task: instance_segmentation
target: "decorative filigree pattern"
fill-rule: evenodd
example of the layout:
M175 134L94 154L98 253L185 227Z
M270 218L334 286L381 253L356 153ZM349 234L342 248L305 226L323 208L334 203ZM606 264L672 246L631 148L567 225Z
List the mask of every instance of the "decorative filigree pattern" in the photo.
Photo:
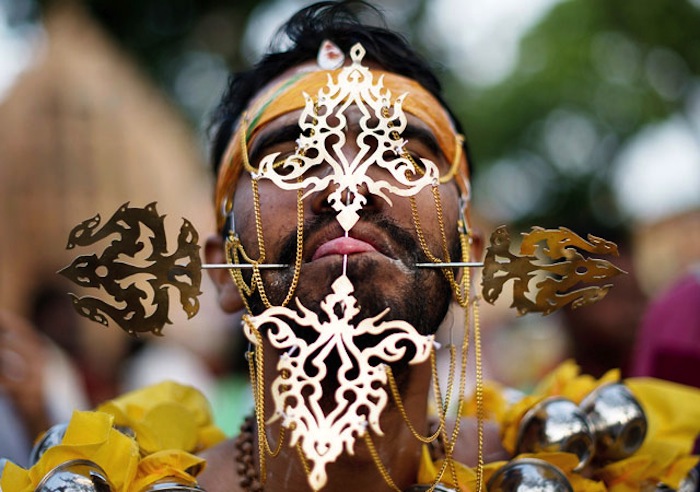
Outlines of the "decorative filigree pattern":
M112 239L99 257L95 254L79 256L68 266L59 272L80 286L98 289L110 296L113 303L91 296L78 297L71 294L77 313L106 326L110 318L129 334L149 331L159 335L164 326L169 323L169 286L178 290L182 307L190 319L198 312L201 277L201 262L199 255L198 234L190 222L184 218L177 240L177 250L168 256L167 251L164 217L158 214L155 201L144 208L132 208L127 202L100 228L101 219L99 214L77 225L70 233L67 249L95 244L103 240Z
M587 241L565 227L552 230L534 227L530 233L524 235L519 256L510 252L511 238L504 225L492 232L484 263L482 286L482 295L487 302L494 303L499 296L506 282L513 279L513 301L511 307L515 307L520 315L530 312L542 312L545 316L568 304L575 308L601 300L612 286L611 284L574 288L580 284L599 282L625 272L607 261L595 258L585 258L578 250L599 254L619 255L615 243L590 235ZM530 292L530 281L539 276L545 278L535 283L536 295ZM553 263L543 264L535 254L538 250Z
M259 166L259 177L272 180L279 188L290 190L305 189L305 196L334 187L328 198L329 204L338 212L337 221L348 232L358 220L358 211L368 202L361 189L392 204L387 193L404 197L416 195L424 187L438 182L439 170L431 160L420 159L424 168L418 170L404 149L407 142L400 137L408 122L401 106L407 94L402 94L392 102L391 92L384 88L382 77L375 83L369 68L360 64L366 50L358 43L351 49L352 64L340 71L336 83L329 74L327 87L319 91L316 102L305 92L305 107L299 119L299 125L302 131L295 154L287 157L281 167L283 173L277 172L276 163L279 153L273 153L263 158ZM345 112L351 106L360 111L359 125L361 129L355 140L358 149L351 161L343 151L346 141L347 118ZM396 184L382 179L375 180L367 173L371 165L389 172ZM321 165L330 166L330 171L322 173L311 173Z
M352 455L356 438L363 435L369 427L374 433L382 435L379 418L388 401L386 388L387 380L384 364L406 359L411 364L423 362L429 357L433 342L433 336L422 336L406 321L381 321L389 308L373 317L363 319L354 327L353 320L360 311L353 293L354 287L344 274L333 282L332 291L321 303L324 321L314 312L306 308L297 300L298 312L285 307L272 307L255 317L249 317L244 325L247 338L253 343L258 343L256 335L252 330L267 328L267 337L273 346L285 352L281 357L277 367L279 374L271 385L276 414L272 421L282 418L282 425L291 430L291 446L300 441L303 453L313 464L308 480L313 490L320 490L327 481L325 466L336 459L344 451ZM328 378L335 379L334 406L326 413L323 387L328 387ZM373 339L367 346L358 346L358 337ZM290 321L305 333L298 335L286 320ZM332 369L328 358L339 361Z

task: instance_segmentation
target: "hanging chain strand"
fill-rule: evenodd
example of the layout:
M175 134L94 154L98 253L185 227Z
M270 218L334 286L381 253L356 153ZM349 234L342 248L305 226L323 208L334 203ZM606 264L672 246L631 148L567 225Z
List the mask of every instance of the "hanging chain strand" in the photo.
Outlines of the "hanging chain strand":
M483 371L481 345L480 319L479 312L479 299L475 297L472 308L473 316L474 337L476 366L476 387L475 391L476 395L477 417L478 449L477 474L477 492L483 491L484 471L484 422L485 418L484 397Z
M384 366L387 375L387 379L390 387L391 392L398 410L407 426L414 437L421 442L428 443L435 441L439 436L444 424L444 420L441 413L441 416L439 428L432 435L426 436L421 435L410 420L406 411L395 380L393 376L393 373L389 365Z
M363 435L366 444L372 458L379 472L387 485L395 491L398 492L403 492L396 485L385 466L381 459L378 452L375 447L369 432L367 430Z

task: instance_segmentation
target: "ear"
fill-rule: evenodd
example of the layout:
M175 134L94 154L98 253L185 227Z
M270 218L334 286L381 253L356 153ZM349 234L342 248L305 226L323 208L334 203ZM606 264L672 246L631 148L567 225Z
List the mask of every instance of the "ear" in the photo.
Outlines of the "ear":
M471 257L476 261L480 261L483 259L484 249L484 237L483 233L479 230L472 228L471 231L470 243L471 247Z
M218 294L218 301L222 310L227 313L234 313L243 309L244 305L240 292L233 281L228 270L224 268L219 268L215 269L208 269L208 273L213 282L216 286ZM212 235L207 238L205 245L205 258L208 263L222 264L227 262L224 250L223 238L218 235Z
M484 247L484 237L482 232L474 227L470 220L468 228L469 232L469 260L476 262L483 261ZM464 274L464 269L460 269L455 279L459 282ZM476 278L473 274L472 279ZM457 299L456 298L453 294L453 299Z

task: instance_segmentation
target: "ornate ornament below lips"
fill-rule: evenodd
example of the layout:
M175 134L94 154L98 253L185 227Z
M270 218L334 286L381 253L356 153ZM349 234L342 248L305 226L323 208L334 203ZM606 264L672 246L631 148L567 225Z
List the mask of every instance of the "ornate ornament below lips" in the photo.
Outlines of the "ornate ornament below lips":
M290 447L300 442L305 457L313 463L308 480L313 490L320 490L327 482L326 465L336 460L343 451L353 455L354 441L369 429L382 436L379 418L388 401L386 364L406 359L411 365L423 362L429 357L433 344L433 336L421 336L412 325L402 320L380 321L388 313L388 308L375 316L363 319L355 326L353 320L360 311L353 293L354 287L344 274L333 282L332 291L321 303L324 321L316 313L306 308L297 300L298 312L285 307L272 307L257 316L245 317L245 334L252 343L260 343L260 329L266 328L266 334L273 347L285 352L281 357L277 367L279 375L272 383L271 389L275 405L275 414L271 422L282 418L282 425L291 431ZM328 412L323 389L326 378L335 378L334 403ZM338 367L331 372L327 362L330 356L338 360ZM372 341L360 347L357 342L359 337ZM287 320L299 327L293 329ZM303 339L295 330L303 331Z

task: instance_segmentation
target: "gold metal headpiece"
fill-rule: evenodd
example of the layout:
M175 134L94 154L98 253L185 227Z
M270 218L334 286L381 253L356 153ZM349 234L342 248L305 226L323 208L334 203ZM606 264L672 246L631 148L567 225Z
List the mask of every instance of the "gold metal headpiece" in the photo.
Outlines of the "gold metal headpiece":
M383 76L375 81L371 69L361 64L366 50L358 43L349 52L353 63L339 71L336 81L329 75L327 86L320 90L316 100L304 92L305 106L299 118L300 133L296 152L281 163L277 163L278 153L267 155L259 164L258 178L272 180L281 190L305 190L304 197L332 186L333 190L327 200L337 213L337 219L344 230L349 231L359 219L358 211L362 208L367 199L359 190L364 186L372 194L391 204L390 196L414 196L424 188L439 180L440 174L437 165L430 160L422 159L422 170L411 160L404 148L407 142L400 137L408 122L402 106L406 93L398 95L394 100L390 91L383 86ZM357 108L362 114L359 124L361 130L356 139L359 149L350 161L343 150L347 137L345 126L337 123L346 119L345 111L350 107ZM384 179L374 181L367 171L372 166L379 167L390 174L396 184ZM329 165L330 171L321 176L312 175L308 170Z
M483 481L483 396L478 301L471 288L470 267L484 267L482 297L493 303L509 281L514 280L513 306L520 312L550 313L568 304L575 308L602 298L611 285L578 287L623 272L604 260L585 258L582 253L618 254L615 244L589 235L587 241L567 229L549 230L535 228L524 237L519 256L510 252L510 238L504 226L494 232L483 264L471 261L470 233L465 214L468 187L456 177L468 178L460 140L442 106L414 81L388 72L372 71L361 63L366 51L359 43L350 50L351 64L339 69L313 73L302 79L304 107L297 107L300 89L286 95L295 102L288 104L282 95L260 102L265 108L250 121L244 118L230 145L234 156L222 170L216 194L219 223L232 216L231 197L242 169L249 172L255 230L249 240L257 245L257 258L249 254L234 229L227 232L227 264L201 265L197 233L189 221L182 223L175 252L168 253L164 222L154 202L141 209L124 204L102 227L99 214L73 228L67 248L111 241L100 255L82 255L60 272L81 286L95 288L111 299L72 296L77 312L106 326L109 318L130 334L148 331L158 334L169 322L169 294L179 292L181 305L190 318L198 312L202 268L228 268L249 312L243 317L244 331L254 349L248 354L257 417L260 476L264 481L266 457L278 454L269 444L267 424L280 420L279 451L289 431L289 445L297 447L313 491L327 484L326 467L344 452L352 454L357 440L362 438L387 485L397 489L371 438L382 435L380 417L391 397L414 437L423 444L442 438L446 456L432 488L441 480L447 469L456 483L458 477L451 457L459 432L459 419L448 433L447 412L461 408L466 390L469 341L473 337L478 428L477 490ZM451 287L456 301L467 312L460 350L450 343L450 379L444 397L440 389L433 335L422 335L406 320L392 320L388 308L378 313L361 311L348 271L348 254L343 254L342 274L336 277L317 310L309 310L295 294L303 266L305 197L328 190L327 200L347 239L370 195L389 203L403 198L407 220L412 219L417 245L428 263L402 264L407 268L437 268ZM266 263L259 180L268 180L297 200L295 265ZM422 436L407 415L392 370L392 363L420 364L429 360L440 427L432 436ZM301 130L295 151L287 158L273 152L252 165L247 156L248 129L262 128L262 114L271 121L292 108L301 112L297 123ZM408 123L407 112L423 123L436 138L449 170L442 177L435 162L409 154L403 135ZM262 268L290 269L293 274L284 301L274 306L265 290ZM461 192L455 233L447 233L440 186L455 179ZM436 235L427 240L418 204L429 209L432 196ZM264 346L276 349L276 378L266 382ZM321 52L323 64L335 65L338 54L334 46L326 46ZM248 304L254 294L261 300L265 309L254 315ZM265 395L273 395L275 415L265 413ZM460 245L459 262L450 258L454 244ZM350 153L344 146L348 138L355 138ZM241 268L252 268L252 275L244 279ZM348 128L348 116L360 115ZM329 360L338 365L332 372Z
M618 255L617 247L614 243L589 234L587 241L565 227L549 230L534 226L531 232L523 235L519 256L510 252L511 238L504 225L492 232L484 263L482 285L483 299L492 304L499 296L506 282L513 280L513 300L512 305L521 315L530 312L538 312L547 315L569 304L574 309L601 300L613 284L575 288L580 285L599 282L625 272L606 260L585 257L578 251L584 251L595 254ZM531 280L535 282L535 290L531 291Z

